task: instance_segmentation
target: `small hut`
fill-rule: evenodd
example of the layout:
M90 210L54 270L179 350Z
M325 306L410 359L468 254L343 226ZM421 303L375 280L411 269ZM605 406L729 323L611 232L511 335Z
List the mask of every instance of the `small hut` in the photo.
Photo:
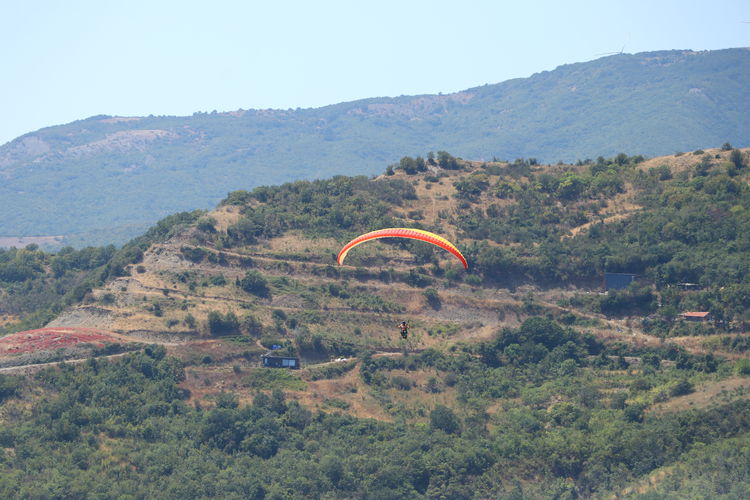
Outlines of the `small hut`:
M276 354L269 353L261 356L263 367L277 368L300 369L300 363L299 358L292 356L274 355Z
M623 290L628 288L636 279L636 275L631 273L622 273L604 272L604 288L606 291L613 290Z
M679 315L683 320L693 322L707 322L710 318L710 312L685 312Z

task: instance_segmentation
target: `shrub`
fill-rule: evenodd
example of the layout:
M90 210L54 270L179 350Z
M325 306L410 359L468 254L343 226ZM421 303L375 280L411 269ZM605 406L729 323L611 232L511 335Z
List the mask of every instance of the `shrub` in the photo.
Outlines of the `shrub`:
M434 410L431 411L430 416L430 427L433 429L438 429L450 434L458 432L460 428L459 420L451 409L443 405L437 405Z
M115 295L112 293L108 292L108 293L103 294L100 299L100 302L104 305L110 305L114 303L115 301Z
M685 379L681 379L671 388L670 393L671 396L679 396L689 394L694 392L694 386L689 380Z
M219 275L211 277L209 281L212 285L217 286L223 286L227 284L226 279L223 274L219 274Z
M451 155L445 151L438 151L437 156L437 164L441 167L445 169L452 170L456 170L461 168L461 166L456 158Z
M209 252L199 247L192 247L182 246L180 250L184 257L188 260L195 263L201 262Z
M243 278L239 282L240 288L249 293L259 296L259 297L270 298L270 291L267 280L257 271L253 270L247 272Z
M349 408L350 404L343 400L336 398L329 398L324 401L323 406L326 407L336 408L345 410Z
M738 169L744 168L745 164L743 156L740 150L734 148L730 154L729 161Z
M428 288L424 290L423 294L429 305L435 310L439 310L441 307L441 301L438 293L436 289L432 288Z
M157 302L152 305L151 308L152 311L155 316L160 317L164 314L161 308L161 305Z
M16 395L19 390L20 390L23 379L22 377L4 375L0 375L0 402L12 396Z
M204 217L198 220L197 227L198 231L199 230L206 233L215 233L216 231L215 227L216 221L213 217Z
M442 391L439 380L434 376L429 378L425 386L425 391L429 393L439 393Z
M234 312L230 311L224 315L215 311L211 311L208 315L208 324L209 332L213 335L236 335L240 333L239 328L239 322Z
M256 337L260 337L263 332L263 326L261 322L258 318L251 314L244 315L242 322L242 329L249 335Z
M408 284L414 287L420 288L424 288L432 284L432 280L429 277L422 274L413 269L411 269L408 276L405 281Z
M192 314L188 313L185 317L184 321L185 325L192 329L196 327L196 321Z
M644 410L646 405L642 404L632 404L634 405L629 405L623 410L623 415L627 421L632 422L642 422Z
M413 386L413 382L409 378L399 375L395 375L397 376L392 377L390 381L390 385L395 388L401 390L410 390Z
M737 361L735 365L735 372L739 375L750 375L750 360L744 358Z

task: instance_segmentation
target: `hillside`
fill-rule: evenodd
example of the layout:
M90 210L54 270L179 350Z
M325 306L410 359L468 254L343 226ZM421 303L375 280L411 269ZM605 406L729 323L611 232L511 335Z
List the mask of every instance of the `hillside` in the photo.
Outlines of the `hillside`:
M582 293L601 290L604 271L631 272L660 289L682 282L695 282L708 289L744 285L744 264L732 273L723 268L715 234L709 234L705 253L717 262L684 263L684 251L696 252L704 246L684 232L709 230L693 211L673 212L662 203L696 196L696 183L719 199L706 199L716 213L732 213L730 232L743 241L741 200L727 201L728 191L747 175L729 160L733 156L747 164L747 152L715 149L648 160L624 156L589 164L552 166L519 161L512 163L465 162L446 155L410 174L401 169L374 179L344 177L233 192L215 211L189 216L190 226L170 230L168 239L149 245L102 287L87 294L83 304L58 317L50 326L87 326L127 333L196 337L210 335L207 319L210 311L250 316L282 335L321 335L328 340L352 339L349 325L357 324L369 347L394 348L393 327L405 315L423 332L440 331L450 322L453 339L425 336L418 340L423 349L466 338L489 338L499 325L517 326L534 311L559 316L572 308L596 310L589 303L576 306ZM449 254L415 242L375 242L355 249L343 267L336 266L334 257L344 242L360 232L386 226L414 226L436 231L457 243L472 264L467 274ZM706 296L702 304L729 321L744 321L744 310L719 305ZM632 229L620 229L645 225L662 236L648 241ZM264 284L256 289L240 283L250 274ZM693 227L675 228L682 220L692 220ZM734 178L720 172L726 168L735 169ZM195 325L186 326L186 315L194 317ZM693 210L702 210L696 197ZM445 169L439 162L456 163ZM652 217L673 217L665 222Z
M214 211L175 214L120 249L49 255L33 248L0 253L0 279L19 278L15 288L3 288L2 306L21 290L48 286L79 291L65 296L70 304L44 329L7 337L0 384L1 443L0 490L5 497L70 496L114 491L135 496L279 498L602 498L695 493L736 497L748 488L746 455L740 452L750 439L749 317L750 151L725 147L650 159L624 155L574 165L462 161L446 153L424 159L406 157L378 178L340 177L231 192ZM340 247L354 235L376 227L424 227L454 240L471 265L468 272L448 254L420 242L376 241L354 248L342 267L334 259ZM81 337L75 360L90 341L98 358L54 367L35 365L28 343L43 343L48 331L60 345L70 346L68 335ZM274 344L302 359L300 371L260 368L258 357ZM602 274L608 271L637 273L636 287L602 293ZM680 321L679 312L709 310L714 320L704 323ZM411 324L410 339L400 341L396 324L406 318ZM43 345L37 349L41 362L56 361ZM695 283L699 289L680 289L683 282ZM28 276L11 272L26 265ZM22 380L12 374L38 373Z
M120 117L98 116L33 132L0 147L0 196L4 201L0 221L0 237L46 236L48 241L75 245L123 243L163 217L177 211L212 207L231 190L305 179L319 179L337 175L373 175L404 154L422 154L443 149L461 157L510 160L532 156L549 163L636 152L650 157L730 142L737 146L748 146L748 97L750 54L745 48L706 52L672 51L616 55L585 63L570 64L526 78L469 89L454 94L374 98L313 109L281 110L244 110L179 117Z

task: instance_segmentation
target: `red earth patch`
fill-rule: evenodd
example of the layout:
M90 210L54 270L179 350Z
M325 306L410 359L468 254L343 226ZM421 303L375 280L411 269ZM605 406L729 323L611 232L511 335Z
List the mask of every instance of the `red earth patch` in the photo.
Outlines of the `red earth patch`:
M0 354L13 354L52 350L84 343L92 344L102 348L105 343L122 342L112 332L90 328L62 327L54 327L52 328L44 328L19 332L0 338Z

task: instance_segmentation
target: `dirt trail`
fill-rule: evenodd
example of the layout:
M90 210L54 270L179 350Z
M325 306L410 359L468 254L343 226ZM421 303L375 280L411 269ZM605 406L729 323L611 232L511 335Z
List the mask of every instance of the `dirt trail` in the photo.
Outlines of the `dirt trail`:
M32 364L17 366L0 368L0 373L9 374L13 374L30 375L47 367L56 366L63 364L81 364L93 358L81 358L79 359L75 359L55 361L43 363ZM127 352L104 356L96 357L92 359L112 359L124 356L134 351Z
M629 211L612 215L599 220L592 221L573 228L570 231L569 237L573 237L577 235L582 231L596 224L603 223L607 224L628 218L631 215L637 211L635 210L629 210Z

